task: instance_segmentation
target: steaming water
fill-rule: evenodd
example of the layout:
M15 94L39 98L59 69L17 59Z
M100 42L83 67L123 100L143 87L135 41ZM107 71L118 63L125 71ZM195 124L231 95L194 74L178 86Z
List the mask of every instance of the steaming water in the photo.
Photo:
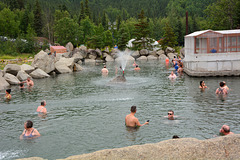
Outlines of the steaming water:
M223 124L229 125L234 133L239 133L240 109L240 77L232 77L193 78L185 75L181 78L177 78L176 81L170 81L167 77L171 71L166 69L164 64L153 62L144 62L139 64L141 71L135 73L132 64L128 65L125 70L125 76L128 82L121 84L112 84L108 82L115 77L115 63L107 64L109 71L108 77L102 77L101 72L103 65L95 66L93 65L85 66L85 71L71 74L64 74L45 79L34 80L35 85L32 91L21 91L16 87L12 87L12 99L9 104L0 99L0 159L12 159L28 157L41 157L49 159L65 158L69 156L93 152L99 150L151 143L155 143L163 140L170 139L176 134L180 137L192 137L200 139L206 139L215 137ZM149 119L151 124L139 128L138 130L132 130L125 127L124 120L132 105L137 105L137 111L136 115L142 123ZM42 136L36 139L30 140L19 140L19 137L23 130L24 122L29 119L32 120L36 129L40 132ZM219 82L224 80L232 90L228 97L224 100L216 97L214 92L217 87ZM47 117L39 117L35 111L43 98L47 101L47 106L48 113ZM178 117L178 119L171 121L165 118L169 109L173 109ZM198 88L200 80L204 80L209 89L202 93ZM4 97L4 91L2 91L0 96Z

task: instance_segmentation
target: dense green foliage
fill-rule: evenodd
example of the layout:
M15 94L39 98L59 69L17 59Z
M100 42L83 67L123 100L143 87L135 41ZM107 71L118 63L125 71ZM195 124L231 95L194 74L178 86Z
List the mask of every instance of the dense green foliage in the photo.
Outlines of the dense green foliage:
M186 32L185 14L187 10L189 14L189 19L188 34L198 30L210 29L217 30L231 29L240 28L240 0L205 0L201 1L195 0L138 0L136 1L122 0L117 1L113 0L0 0L0 37L0 54L15 54L24 52L28 52L32 53L36 52L44 46L40 47L36 37L46 37L52 44L57 43L64 45L70 41L76 46L83 45L93 48L98 48L102 49L107 46L112 47L117 44L120 49L125 49L127 42L131 39L137 39L134 49L148 48L148 44L152 42L153 39L158 40L162 39L163 49L166 45L175 46L183 46L184 42L184 36ZM5 41L3 37L8 37L8 41ZM168 33L169 29L172 32Z

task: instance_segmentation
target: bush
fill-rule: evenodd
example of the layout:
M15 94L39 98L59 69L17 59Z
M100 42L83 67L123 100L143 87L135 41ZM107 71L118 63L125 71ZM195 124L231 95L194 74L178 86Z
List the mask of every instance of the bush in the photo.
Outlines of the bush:
M0 41L0 55L9 55L14 56L18 55L18 54L15 42L7 41Z

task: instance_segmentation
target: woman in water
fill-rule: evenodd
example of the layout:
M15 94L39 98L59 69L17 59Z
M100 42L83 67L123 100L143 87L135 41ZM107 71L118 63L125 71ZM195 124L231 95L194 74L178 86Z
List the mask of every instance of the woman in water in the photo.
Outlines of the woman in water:
M27 120L24 124L24 128L25 128L23 132L20 136L20 139L30 139L35 138L41 136L39 132L38 133L37 129L33 128L33 122L29 120Z
M11 94L10 96L11 90L12 89L6 89L5 93L6 91L5 99L7 100L11 100Z
M208 87L206 86L204 81L200 81L200 86L199 87L200 89L204 89Z

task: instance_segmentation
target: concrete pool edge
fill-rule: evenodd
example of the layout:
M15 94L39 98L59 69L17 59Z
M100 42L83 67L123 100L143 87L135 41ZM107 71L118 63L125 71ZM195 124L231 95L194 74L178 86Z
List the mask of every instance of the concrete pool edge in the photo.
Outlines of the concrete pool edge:
M203 140L199 140L195 138L185 138L165 140L157 143L130 146L121 148L110 149L106 149L86 154L71 156L66 158L65 160L73 160L78 159L85 160L114 159L114 160L127 159L187 159L239 159L240 155L240 134L235 134L233 135L223 136L210 139ZM37 157L33 157L29 158L25 158L21 160L27 160L31 159L38 160L43 160L43 158Z

